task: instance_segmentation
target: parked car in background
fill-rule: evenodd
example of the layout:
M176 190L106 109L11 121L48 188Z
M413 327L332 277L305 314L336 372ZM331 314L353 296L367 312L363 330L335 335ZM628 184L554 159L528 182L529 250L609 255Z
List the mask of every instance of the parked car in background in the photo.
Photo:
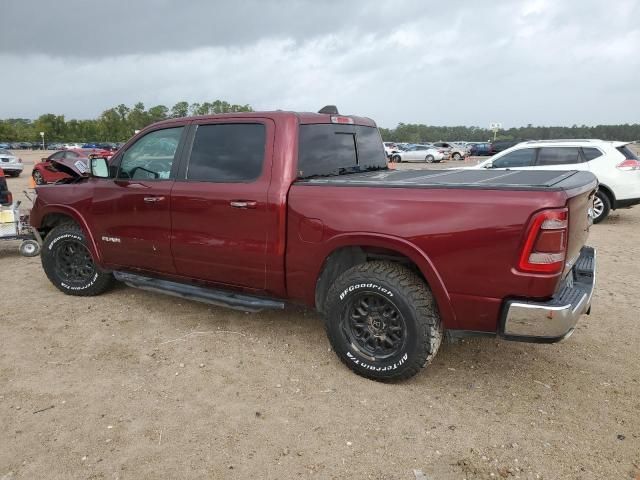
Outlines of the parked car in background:
M493 142L491 142L493 154L501 152L518 144L526 140L520 140L505 140Z
M0 169L8 176L13 176L17 177L22 173L24 166L21 159L10 151L5 149L0 149Z
M388 158L390 158L393 153L398 151L398 147L395 143L391 142L383 142L385 153Z
M438 163L445 159L445 155L433 146L429 145L413 145L405 150L393 153L390 160L395 163L421 161L429 163Z
M481 142L479 143L474 143L470 144L469 151L470 156L489 156L493 155L493 151L491 143L486 142Z
M548 140L546 141L532 141L524 142L510 148L475 166L466 168L479 169L546 170L583 170L592 172L598 179L600 184L593 203L594 223L599 223L607 217L611 210L630 207L640 203L640 161L627 142L622 142L595 140Z
M9 143L3 143L5 142L1 143L0 144L0 149L9 150L11 147Z
M83 148L83 144L77 143L67 143L63 144L63 146L64 149L79 149Z
M107 159L111 157L113 153L105 150L91 149L70 149L56 152L43 159L33 167L32 176L37 185L42 185L50 183L55 183L61 180L71 178L75 175L68 170L71 168L78 171L86 172L89 159L102 157Z

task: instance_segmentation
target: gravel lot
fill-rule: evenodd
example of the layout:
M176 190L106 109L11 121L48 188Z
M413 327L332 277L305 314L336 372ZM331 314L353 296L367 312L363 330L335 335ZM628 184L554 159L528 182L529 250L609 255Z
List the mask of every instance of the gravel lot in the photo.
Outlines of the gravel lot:
M94 299L64 296L48 282L38 260L19 257L16 242L0 242L0 339L0 479L285 478L415 479L413 469L422 470L428 479L640 479L640 298L640 208L615 211L605 222L592 228L589 243L599 248L598 283L591 315L583 318L574 336L555 346L515 343L494 339L473 339L443 346L433 365L412 380L391 386L362 379L345 368L330 350L318 314L300 309L247 314L122 287ZM7 179L15 195L26 186L31 166L42 153L20 153L28 168L23 177Z

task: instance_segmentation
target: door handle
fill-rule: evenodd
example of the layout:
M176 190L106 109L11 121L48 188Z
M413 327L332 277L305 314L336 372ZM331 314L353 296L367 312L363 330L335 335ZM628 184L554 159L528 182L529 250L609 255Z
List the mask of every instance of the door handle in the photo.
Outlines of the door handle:
M149 197L144 197L144 202L149 203L154 203L158 202L163 201L165 197L163 196L151 196Z
M244 200L233 200L229 202L230 206L234 208L247 209L254 209L258 206L256 201Z

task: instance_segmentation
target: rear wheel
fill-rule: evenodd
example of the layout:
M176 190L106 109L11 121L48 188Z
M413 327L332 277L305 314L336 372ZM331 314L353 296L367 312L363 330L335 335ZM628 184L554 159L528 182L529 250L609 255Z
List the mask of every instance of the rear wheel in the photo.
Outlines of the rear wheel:
M433 359L441 344L443 329L432 294L423 280L406 267L397 264L384 262L369 262L352 267L338 278L327 294L326 311L326 329L331 345L341 361L357 374L375 380L384 381L410 378L417 373Z
M391 158L392 162L397 163L401 163L402 160L400 156L398 155L393 155Z
M432 155L427 155L425 159L426 162L429 163L433 163L434 161L434 156Z
M453 160L458 161L460 161L462 158L461 154L457 152L454 152L452 156Z
M103 271L95 264L87 245L87 240L81 228L74 224L65 224L55 227L46 237L42 248L41 259L44 271L51 282L65 294L77 296L91 296L100 294L107 290L113 283L113 278L111 274Z
M46 183L40 171L36 170L34 170L32 174L32 176L37 186L38 185L43 185Z
M594 198L593 207L593 221L595 224L599 223L605 219L609 215L611 208L611 202L607 194L599 190L596 194Z

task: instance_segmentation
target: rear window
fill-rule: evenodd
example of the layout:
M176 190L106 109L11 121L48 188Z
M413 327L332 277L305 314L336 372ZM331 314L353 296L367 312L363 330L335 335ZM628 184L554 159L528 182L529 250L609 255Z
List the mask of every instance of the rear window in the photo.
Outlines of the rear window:
M371 170L383 169L387 167L386 157L380 135L376 127L328 124L300 125L299 146L298 177L303 178L314 176L327 176Z
M542 147L538 155L538 160L537 164L540 166L549 165L566 165L580 163L580 160L577 147Z
M623 146L617 147L617 150L625 156L625 159L629 159L638 160L638 158L636 154L627 146L629 145L625 145Z
M249 182L258 178L262 171L265 149L266 133L264 124L239 123L237 124L219 124L199 125L196 131L188 167L187 176L189 180L216 182L220 183Z
M582 149L584 157L588 161L592 160L599 157L603 155L601 151L599 149L595 148L589 148L583 147Z

